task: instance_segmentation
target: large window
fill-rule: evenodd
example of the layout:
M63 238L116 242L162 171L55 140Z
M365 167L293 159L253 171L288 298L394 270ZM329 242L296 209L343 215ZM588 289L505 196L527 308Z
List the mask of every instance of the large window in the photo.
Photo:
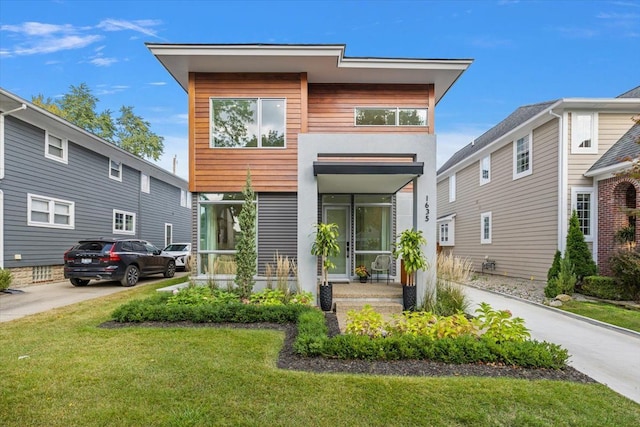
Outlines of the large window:
M68 141L65 139L59 138L46 132L45 141L45 157L54 160L67 164L68 160Z
M387 255L391 255L392 233L392 224L391 220L392 210L392 196L388 195L354 195L355 221L355 251L356 265L364 265L369 269L376 256L382 254Z
M211 98L211 147L238 148L256 147L267 148L285 147L285 99L267 99L259 98L237 99L227 99Z
M492 212L481 213L481 244L492 244Z
M577 188L573 187L571 193L571 202L572 210L576 211L578 218L580 229L585 236L585 240L589 241L593 240L594 230L594 216L595 212L594 205L594 190L588 187L582 188Z
M480 161L480 185L483 185L491 181L491 155L487 155L489 156L483 157Z
M32 194L27 194L28 216L28 225L40 227L74 229L74 210L75 206L74 202L46 197Z
M199 272L206 274L235 274L235 265L236 245L241 233L239 221L239 216L245 202L241 193L201 193L198 200L199 212L199 242L198 246L199 266Z
M571 115L571 147L572 153L597 154L598 152L597 139L597 113L579 113L573 112Z
M531 135L527 135L514 141L513 150L513 179L517 179L532 174L532 158L531 139Z
M115 208L113 211L113 234L121 234L134 235L135 233L136 217L135 213L117 210Z
M427 126L427 108L419 108L383 107L379 108L367 107L357 107L355 110L355 126Z

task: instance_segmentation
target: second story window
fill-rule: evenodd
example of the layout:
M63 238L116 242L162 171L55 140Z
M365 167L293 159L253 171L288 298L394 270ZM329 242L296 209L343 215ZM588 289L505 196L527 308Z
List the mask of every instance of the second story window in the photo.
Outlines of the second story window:
M513 180L532 174L531 135L527 135L514 141L513 146Z
M145 193L150 193L150 176L143 173L140 174L141 182L141 191Z
M490 155L481 159L480 164L480 185L483 185L489 182L490 182L491 178L491 157Z
M285 148L285 132L286 126L285 117L285 99L243 98L245 99L219 98L211 98L211 134L210 147L215 148Z
M571 149L572 153L598 154L597 135L597 113L579 113L573 112L571 115Z
M456 175L454 174L449 177L449 202L455 202L456 198Z
M122 181L122 163L111 159L109 161L110 168L109 166L109 176L110 178L118 181Z
M373 108L357 107L355 110L355 126L427 126L427 108L409 108L391 107Z
M45 153L45 157L64 163L68 163L68 141L65 139L59 138L47 132L46 134Z

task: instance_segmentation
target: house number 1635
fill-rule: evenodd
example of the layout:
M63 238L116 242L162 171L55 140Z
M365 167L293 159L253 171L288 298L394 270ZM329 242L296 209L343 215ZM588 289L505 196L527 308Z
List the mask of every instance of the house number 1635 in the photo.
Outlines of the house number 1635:
M429 199L428 195L426 196L425 197L425 222L429 222L429 213L430 215L429 203L428 199Z

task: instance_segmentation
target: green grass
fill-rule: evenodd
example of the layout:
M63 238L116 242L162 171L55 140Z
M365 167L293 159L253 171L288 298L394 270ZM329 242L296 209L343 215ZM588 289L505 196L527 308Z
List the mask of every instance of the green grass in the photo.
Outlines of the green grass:
M640 424L640 406L599 384L483 378L411 378L298 372L279 370L274 366L285 335L280 331L204 328L142 328L102 329L96 326L107 320L114 309L131 298L144 298L165 284L155 284L0 324L0 426L200 426L204 425L293 426L398 426L418 425L441 426L615 426Z
M629 309L619 306L607 303L578 301L573 300L562 304L561 309L593 319L632 330L640 333L640 310Z

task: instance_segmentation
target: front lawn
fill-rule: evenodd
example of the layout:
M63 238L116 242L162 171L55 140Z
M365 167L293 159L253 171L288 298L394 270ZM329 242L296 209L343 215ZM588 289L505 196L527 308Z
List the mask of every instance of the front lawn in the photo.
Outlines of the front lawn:
M612 304L600 302L582 301L573 300L562 304L560 309L584 316L590 318L638 332L640 332L640 310L629 309Z
M45 425L50 426L131 425L194 426L204 425L369 426L412 425L448 426L577 425L615 426L640 424L640 406L599 384L468 377L414 378L311 373L280 370L274 366L285 336L282 331L203 328L138 328L104 329L97 326L109 319L114 309L133 298L147 298L163 283L80 303L0 325L0 426Z

